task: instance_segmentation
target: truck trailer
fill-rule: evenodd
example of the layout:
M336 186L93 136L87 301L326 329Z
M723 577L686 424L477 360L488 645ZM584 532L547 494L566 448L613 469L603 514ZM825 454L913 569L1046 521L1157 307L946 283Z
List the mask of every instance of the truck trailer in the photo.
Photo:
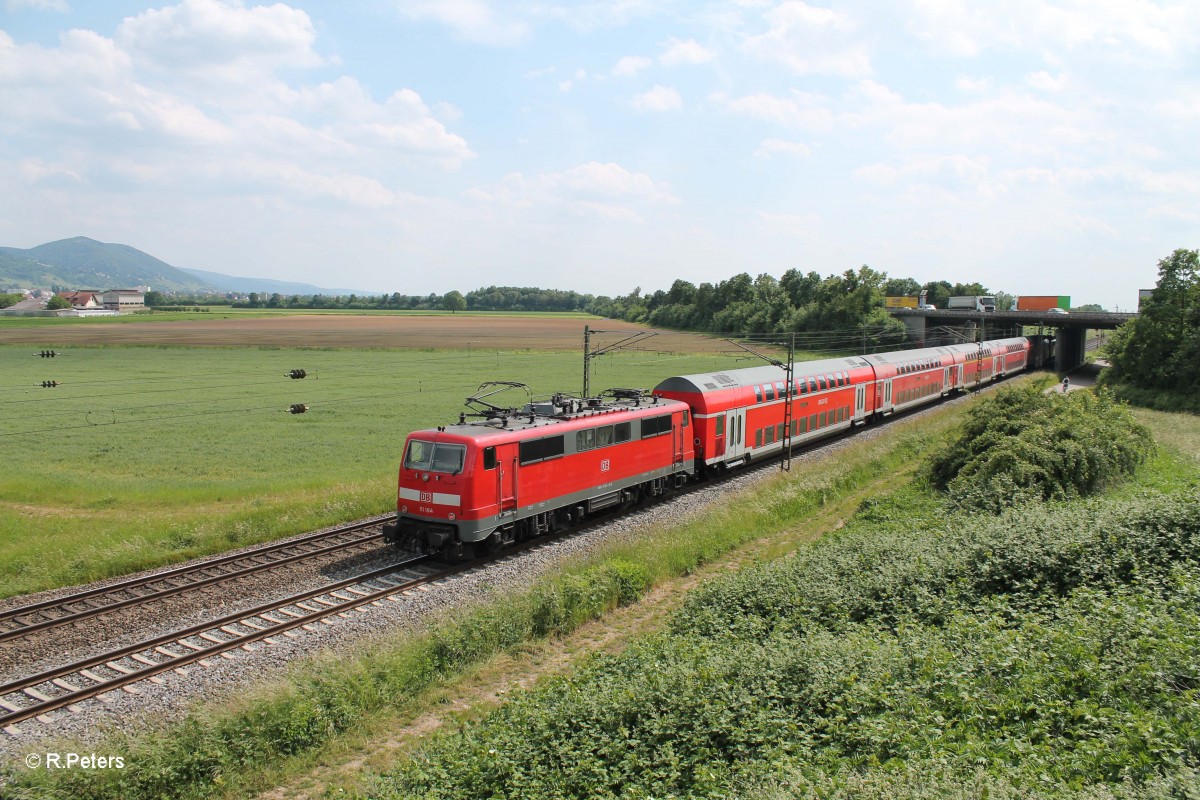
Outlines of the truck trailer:
M1054 308L1058 308L1069 312L1071 296L1022 296L1018 297L1016 309L1022 311L1045 311Z
M995 296L953 296L949 298L947 308L953 310L972 310L984 312L994 312L996 308Z

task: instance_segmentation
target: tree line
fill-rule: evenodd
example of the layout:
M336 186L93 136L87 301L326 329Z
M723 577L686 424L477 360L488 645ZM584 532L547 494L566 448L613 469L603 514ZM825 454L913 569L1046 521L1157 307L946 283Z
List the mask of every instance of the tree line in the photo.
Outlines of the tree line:
M1179 249L1158 262L1158 281L1150 296L1142 301L1139 316L1113 332L1105 348L1105 355L1112 367L1103 377L1104 382L1118 386L1122 396L1132 401L1169 410L1185 410L1200 414L1200 251Z

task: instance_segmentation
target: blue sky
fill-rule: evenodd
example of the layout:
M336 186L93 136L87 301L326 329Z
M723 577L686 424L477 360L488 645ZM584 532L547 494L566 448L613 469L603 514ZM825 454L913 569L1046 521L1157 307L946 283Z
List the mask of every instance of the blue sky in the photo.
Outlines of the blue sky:
M1200 3L1133 0L897 0L697 2L594 0L566 3L476 0L341 0L337 2L0 0L0 244L22 248L77 235L134 246L179 267L413 294L515 284L610 294L666 288L678 277L698 283L796 268L828 275L867 264L894 277L973 281L1014 294L1058 294L1127 310L1156 279L1156 262L1177 248L1200 248Z

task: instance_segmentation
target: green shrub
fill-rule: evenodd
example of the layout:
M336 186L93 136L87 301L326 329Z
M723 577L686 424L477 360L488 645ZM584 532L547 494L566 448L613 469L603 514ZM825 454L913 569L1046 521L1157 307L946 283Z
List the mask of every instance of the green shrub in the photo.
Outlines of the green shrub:
M690 596L666 633L642 641L621 655L596 657L577 674L556 679L506 704L483 721L434 738L424 751L372 785L369 796L387 798L724 797L756 787L795 788L795 796L854 796L849 787L905 789L894 796L938 796L912 789L912 777L927 767L931 774L960 777L1009 797L1149 797L1162 788L1185 784L1200 763L1200 509L1200 497L1152 497L1010 513L1003 516L906 527L896 512L920 494L909 490L865 505L863 518L792 557L711 582Z
M945 490L959 508L993 511L1038 500L1062 500L1094 494L1114 479L1128 475L1154 451L1151 433L1134 419L1127 409L1109 391L1077 392L1066 395L1046 394L1038 384L1019 388L1006 388L971 409L957 439L947 448L929 457L927 476L935 487Z

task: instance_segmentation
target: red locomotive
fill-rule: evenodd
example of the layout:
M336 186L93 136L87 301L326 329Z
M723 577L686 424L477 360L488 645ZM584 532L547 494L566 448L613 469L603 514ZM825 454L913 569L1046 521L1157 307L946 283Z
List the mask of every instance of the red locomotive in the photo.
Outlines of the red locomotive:
M385 527L385 540L408 548L460 558L468 547L491 548L554 530L592 513L670 491L690 479L781 452L784 447L802 444L1021 370L1028 366L1030 340L1020 337L984 342L796 363L790 380L782 367L766 366L667 378L652 391L612 389L605 397L582 400L557 394L549 401L504 410L486 399L521 384L487 384L467 402L482 419L434 429L414 432L408 436L398 478L397 521Z

